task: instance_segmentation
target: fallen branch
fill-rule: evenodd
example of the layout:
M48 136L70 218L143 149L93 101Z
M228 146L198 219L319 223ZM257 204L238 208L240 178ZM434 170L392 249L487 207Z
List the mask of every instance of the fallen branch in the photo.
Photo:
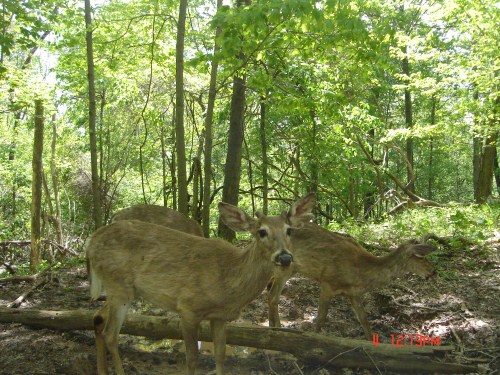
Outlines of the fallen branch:
M52 269L52 265L42 271L34 275L20 276L16 276L5 278L0 278L0 285L2 284L13 283L30 282L34 282L44 275L49 271Z
M42 244L53 246L58 252L62 254L66 253L75 256L79 255L78 254L78 252L73 249L63 246L51 240L42 240ZM4 252L5 251L7 250L9 246L13 245L14 246L22 247L31 245L31 240L12 240L14 241L10 241L0 242L0 246Z
M243 327L227 324L227 344L275 350L291 353L307 365L326 367L377 368L383 371L415 372L420 371L431 373L465 373L478 371L475 366L444 362L444 358L453 352L454 346L414 346L396 347L386 344L375 345L368 341L319 335L314 333L275 328L253 327ZM93 312L84 310L64 311L53 311L0 308L0 323L19 323L38 328L48 328L58 330L93 330ZM182 339L182 335L179 318L154 317L130 314L121 331L126 334L142 336L155 339ZM202 322L199 339L203 341L212 341L208 322Z

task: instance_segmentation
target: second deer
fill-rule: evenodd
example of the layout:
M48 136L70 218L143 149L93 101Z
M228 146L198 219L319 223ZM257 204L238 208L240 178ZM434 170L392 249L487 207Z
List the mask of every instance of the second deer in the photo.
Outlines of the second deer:
M198 236L203 237L203 232L201 227L198 222L173 209L164 206L141 204L137 204L118 211L112 216L111 222L114 222L124 220L137 220L160 225L170 228L178 230L182 232Z
M386 256L377 257L369 253L350 237L330 231L314 224L308 224L296 229L292 232L292 241L294 248L294 263L293 267L276 274L268 297L269 309L269 325L273 327L280 327L280 321L278 307L280 295L287 280L296 272L319 282L320 286L320 292L318 314L316 321L316 328L318 332L327 319L328 307L330 301L334 296L341 295L347 296L355 313L363 329L366 339L371 340L371 331L365 310L362 304L362 296L370 290L383 287L387 285L396 278L410 272L425 277L433 275L435 271L431 263L423 257L435 250L435 246L428 244L421 244L414 240L403 244Z
M309 216L315 201L314 195L310 194L293 204L289 211L277 216L258 215L257 219L252 218L239 208L225 203L219 203L219 212L226 225L237 231L249 231L253 236L253 241L244 249L239 249L225 241L194 236L154 224L135 220L121 220L99 229L92 235L85 246L92 274L91 295L95 300L103 288L107 291L107 300L103 308L94 315L94 325L96 340L98 374L107 374L106 348L111 354L117 375L125 375L118 350L118 336L129 306L134 299L142 298L163 308L176 312L180 315L182 332L186 349L187 375L194 375L198 356L197 339L200 321L210 320L214 349L217 375L222 375L225 355L225 323L238 317L240 310L262 292L277 268L285 269L292 264L290 227L297 225Z

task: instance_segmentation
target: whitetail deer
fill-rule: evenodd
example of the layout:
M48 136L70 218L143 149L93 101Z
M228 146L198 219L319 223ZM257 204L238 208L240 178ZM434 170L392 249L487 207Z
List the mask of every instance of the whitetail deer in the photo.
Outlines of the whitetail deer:
M292 205L288 212L284 211L280 216L266 216L259 214L256 220L238 208L225 203L219 203L219 212L226 225L236 231L249 231L253 236L252 242L244 249L239 249L225 241L194 236L154 224L133 220L118 221L97 230L87 242L86 251L90 262L92 277L91 294L94 299L98 297L103 287L107 293L107 300L103 308L94 315L96 341L98 374L107 374L106 347L111 354L116 373L120 375L125 374L118 351L118 335L130 303L140 297L163 308L176 312L180 315L182 332L185 343L187 374L194 375L197 359L197 337L200 321L210 320L214 349L217 375L222 375L225 355L225 322L237 318L241 309L260 294L274 274L276 267L287 268L292 264L290 227L297 225L309 216L315 201L314 194L310 194Z
M182 232L198 236L203 237L203 231L198 222L173 209L163 206L142 204L138 204L123 209L115 213L112 217L111 222L114 222L124 220L137 220L160 225L170 228L178 230Z
M386 256L377 257L369 253L358 244L353 238L330 231L314 224L307 224L300 228L295 229L292 233L292 242L294 249L294 266L276 274L268 297L269 307L269 325L273 327L280 327L278 305L281 292L286 282L292 274L297 272L320 283L320 292L318 314L316 321L316 330L319 331L327 318L328 306L330 301L334 296L341 295L347 296L368 340L372 338L366 313L362 305L362 297L367 291L385 286L398 277L410 272L424 277L428 277L434 274L434 267L423 257L436 249L433 245L416 243L418 241L409 241L403 244Z

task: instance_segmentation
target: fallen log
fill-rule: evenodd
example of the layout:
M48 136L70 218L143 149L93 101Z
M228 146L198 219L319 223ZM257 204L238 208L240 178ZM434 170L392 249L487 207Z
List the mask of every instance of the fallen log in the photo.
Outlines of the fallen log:
M465 373L478 371L475 366L446 362L446 357L453 353L454 346L409 346L397 347L383 343L376 345L368 341L328 336L288 329L238 326L234 324L227 324L227 344L290 352L306 365L325 367L377 368L381 371L417 372L422 371L433 373ZM0 323L20 323L37 328L47 328L57 330L93 330L92 320L94 312L85 310L57 311L0 308ZM154 339L182 339L180 319L129 314L121 332L127 334L147 337ZM202 341L211 341L210 328L206 321L201 326L199 338Z

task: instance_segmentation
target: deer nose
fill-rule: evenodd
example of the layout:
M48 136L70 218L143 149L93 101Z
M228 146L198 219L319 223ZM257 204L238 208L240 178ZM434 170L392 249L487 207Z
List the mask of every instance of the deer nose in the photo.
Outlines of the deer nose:
M292 263L293 259L293 255L289 252L287 250L283 250L276 256L275 261L276 263L282 266L287 267Z

